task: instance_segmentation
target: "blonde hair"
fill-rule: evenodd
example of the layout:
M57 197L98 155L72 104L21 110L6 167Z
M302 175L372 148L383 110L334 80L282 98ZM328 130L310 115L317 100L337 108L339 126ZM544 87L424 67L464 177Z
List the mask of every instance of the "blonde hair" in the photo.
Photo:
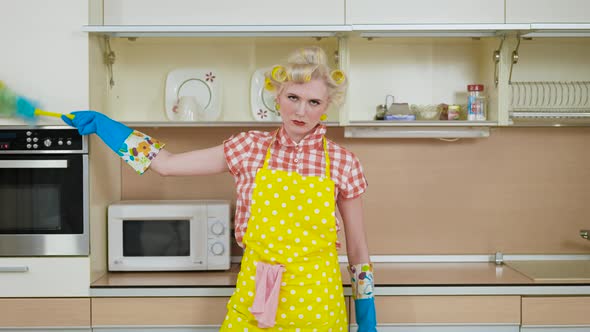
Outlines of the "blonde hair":
M323 49L315 46L302 48L295 51L288 57L286 65L276 65L269 71L265 73L265 86L267 90L276 95L282 91L283 84L288 82L301 83L305 83L315 79L319 79L326 83L330 104L339 107L343 102L346 94L347 84L347 79L343 72L339 70L332 70L327 64L327 56Z

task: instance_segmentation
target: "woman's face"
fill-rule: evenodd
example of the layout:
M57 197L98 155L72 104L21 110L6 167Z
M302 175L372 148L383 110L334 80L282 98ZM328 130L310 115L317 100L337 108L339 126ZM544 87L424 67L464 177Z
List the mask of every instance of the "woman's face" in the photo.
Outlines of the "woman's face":
M320 122L320 118L327 110L329 103L328 89L326 85L322 80L315 79L305 83L295 83L291 82L285 83L280 93L277 97L277 102L280 106L280 112L284 127L287 133L294 141L298 142L304 137Z

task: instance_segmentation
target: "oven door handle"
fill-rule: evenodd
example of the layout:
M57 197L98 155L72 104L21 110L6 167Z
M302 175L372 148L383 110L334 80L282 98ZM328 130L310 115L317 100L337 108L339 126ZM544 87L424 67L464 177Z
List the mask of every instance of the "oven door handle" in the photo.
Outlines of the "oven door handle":
M15 272L28 272L29 270L28 266L0 266L0 273L6 272L10 273Z
M5 169L13 169L15 168L24 169L51 168L68 168L68 160L0 160L0 169L4 168Z

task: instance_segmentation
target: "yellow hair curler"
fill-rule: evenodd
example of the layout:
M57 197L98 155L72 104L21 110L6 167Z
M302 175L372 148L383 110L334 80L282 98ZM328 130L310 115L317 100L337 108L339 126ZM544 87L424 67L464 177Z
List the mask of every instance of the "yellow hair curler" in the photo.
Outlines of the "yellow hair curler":
M330 75L331 75L331 77L337 85L338 84L343 84L346 79L346 77L344 73L340 70L333 70Z

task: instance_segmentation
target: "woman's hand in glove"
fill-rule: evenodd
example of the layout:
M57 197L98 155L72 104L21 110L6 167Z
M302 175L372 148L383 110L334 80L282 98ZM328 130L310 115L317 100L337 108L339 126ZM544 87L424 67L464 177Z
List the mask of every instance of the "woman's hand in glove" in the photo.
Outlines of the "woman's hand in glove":
M377 332L376 325L377 325L374 298L374 286L373 269L371 263L366 263L364 264L360 264L350 265L348 269L351 279L352 292L355 308L355 315L358 327L357 332Z
M117 153L125 141L133 131L132 129L119 122L113 120L101 113L93 111L78 111L70 113L74 115L74 119L70 119L64 115L60 118L67 124L78 129L78 132L82 135L88 135L94 133L102 139L105 144L114 151Z

